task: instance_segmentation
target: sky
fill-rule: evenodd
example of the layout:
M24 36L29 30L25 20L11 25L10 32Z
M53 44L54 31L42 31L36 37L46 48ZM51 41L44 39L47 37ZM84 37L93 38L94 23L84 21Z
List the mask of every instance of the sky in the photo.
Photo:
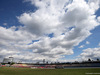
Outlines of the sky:
M12 57L10 56L14 57L14 61L19 62L17 61L28 62L40 62L44 59L49 62L65 62L80 61L84 61L89 59L93 60L100 59L100 0L0 0L0 61L1 63L4 58Z

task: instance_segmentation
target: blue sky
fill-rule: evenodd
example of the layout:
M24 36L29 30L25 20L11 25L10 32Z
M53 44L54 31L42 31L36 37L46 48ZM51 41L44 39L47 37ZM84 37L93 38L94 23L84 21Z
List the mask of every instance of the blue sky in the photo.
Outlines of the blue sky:
M86 60L89 58L96 60L98 57L100 60L100 55L99 57L100 51L100 25L100 2L99 0L95 0L87 1L83 0L77 1L79 0L74 0L71 2L67 0L60 1L54 0L56 1L50 0L52 1L46 0L48 1L42 0L7 0L0 0L0 48L0 54L1 60L6 57L12 56L14 57L16 61L23 60L23 62L32 62L41 61L44 59L51 62L60 61L64 62L71 61L79 61Z
M36 7L31 5L30 4L30 3L22 1L24 0L20 0L14 1L15 0L10 0L6 2L6 0L1 0L0 3L0 18L1 16L0 21L0 25L4 26L5 27L7 26L3 25L3 23L7 23L8 25L8 27L15 26L23 25L19 23L17 18L16 17L25 12L31 12L36 10Z

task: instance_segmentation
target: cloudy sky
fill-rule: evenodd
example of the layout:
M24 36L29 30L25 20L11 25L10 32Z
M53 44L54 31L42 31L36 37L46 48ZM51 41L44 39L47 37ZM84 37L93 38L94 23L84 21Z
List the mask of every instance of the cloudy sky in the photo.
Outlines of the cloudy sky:
M77 60L79 61L86 60L89 58L95 61L98 57L100 60L100 0L0 0L0 61L4 60L3 59L3 58L13 56L15 60L15 61L30 62L35 62L42 61L44 58L46 61L53 62L57 61L62 62L73 61Z

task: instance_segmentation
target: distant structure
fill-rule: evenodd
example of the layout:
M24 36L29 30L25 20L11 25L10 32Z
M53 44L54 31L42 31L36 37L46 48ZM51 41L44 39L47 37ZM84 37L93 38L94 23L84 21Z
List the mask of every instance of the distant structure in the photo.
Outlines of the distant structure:
M43 59L43 64L45 64L45 59Z
M14 58L12 57L8 57L10 58L5 58L3 59L3 63L12 63Z
M0 62L0 67L2 67L2 64Z

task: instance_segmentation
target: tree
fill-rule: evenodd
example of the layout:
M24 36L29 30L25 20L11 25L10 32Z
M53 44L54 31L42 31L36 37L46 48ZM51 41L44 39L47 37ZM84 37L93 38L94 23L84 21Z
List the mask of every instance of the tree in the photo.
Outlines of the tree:
M91 60L89 57L88 61L90 62Z
M99 59L97 57L97 61L99 61Z

